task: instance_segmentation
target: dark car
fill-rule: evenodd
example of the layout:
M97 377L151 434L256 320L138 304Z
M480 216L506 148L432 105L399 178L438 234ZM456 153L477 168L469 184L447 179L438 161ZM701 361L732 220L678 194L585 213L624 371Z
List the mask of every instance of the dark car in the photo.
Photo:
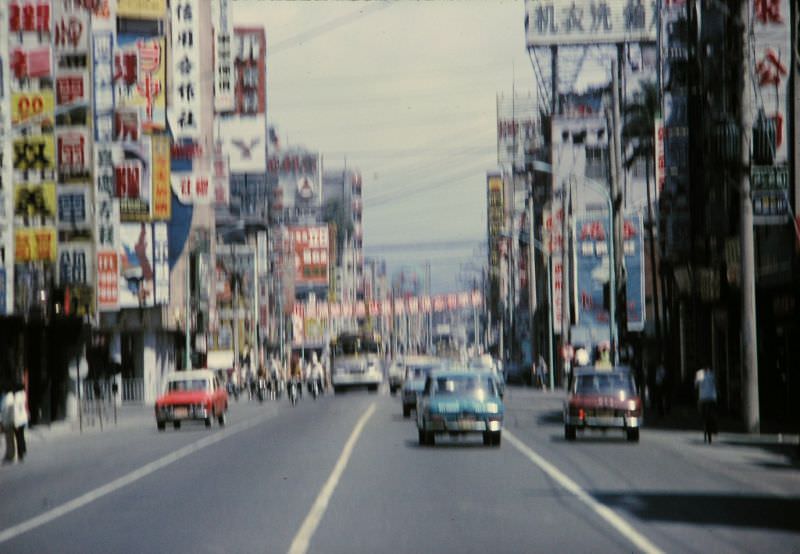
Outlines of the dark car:
M565 438L570 441L576 438L577 431L617 429L622 430L629 441L639 441L639 431L643 421L642 402L633 376L628 369L619 367L610 369L592 367L579 369L575 372L564 407Z

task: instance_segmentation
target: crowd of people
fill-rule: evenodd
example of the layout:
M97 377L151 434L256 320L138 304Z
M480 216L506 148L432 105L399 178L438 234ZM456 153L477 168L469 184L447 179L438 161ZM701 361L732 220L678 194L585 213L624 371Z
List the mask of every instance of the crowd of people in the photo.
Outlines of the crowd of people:
M306 361L297 354L292 355L287 366L281 363L275 355L271 357L266 365L260 367L255 371L247 369L241 383L237 385L232 371L228 377L228 391L238 399L239 394L247 394L249 399L257 398L263 400L268 397L272 399L279 399L289 386L296 385L301 397L304 384L310 392L314 386L317 392L322 393L328 388L329 380L328 372L325 366L319 359L316 352L312 352L310 360Z

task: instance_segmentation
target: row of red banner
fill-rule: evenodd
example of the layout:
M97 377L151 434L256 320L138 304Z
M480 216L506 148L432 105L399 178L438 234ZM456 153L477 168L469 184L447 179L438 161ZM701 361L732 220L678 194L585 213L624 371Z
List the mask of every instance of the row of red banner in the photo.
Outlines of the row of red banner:
M361 301L353 303L329 303L325 302L303 303L294 303L294 315L304 318L313 318L320 319L377 316L384 316L426 313L450 311L481 306L483 302L483 294L479 291L470 291L438 295L398 298L384 301Z

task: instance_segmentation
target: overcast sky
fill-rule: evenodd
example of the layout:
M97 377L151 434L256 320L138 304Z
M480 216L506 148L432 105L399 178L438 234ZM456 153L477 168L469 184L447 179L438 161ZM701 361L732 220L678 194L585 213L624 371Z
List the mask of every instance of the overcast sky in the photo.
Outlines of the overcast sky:
M517 91L535 89L535 78L525 47L523 2L426 1L377 2L282 2L235 0L234 20L237 25L264 25L267 37L267 107L269 123L277 127L282 145L301 145L322 153L325 167L353 166L362 172L364 185L364 243L366 255L386 258L391 272L405 266L422 269L430 260L434 293L463 289L457 279L462 263L472 267L484 264L486 236L485 173L497 167L496 132L496 94L510 94L515 76Z

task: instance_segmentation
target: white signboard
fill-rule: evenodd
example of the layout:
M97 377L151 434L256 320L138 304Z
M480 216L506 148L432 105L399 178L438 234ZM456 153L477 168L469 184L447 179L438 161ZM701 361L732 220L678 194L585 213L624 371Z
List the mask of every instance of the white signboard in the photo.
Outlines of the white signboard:
M232 50L232 36L233 32L231 8L231 0L214 0L212 4L212 19L213 17L215 55L214 62L214 107L217 112L228 112L235 110L235 92L234 88L235 78Z
M228 152L230 173L264 172L266 168L266 119L264 115L253 115L245 117L234 117L222 119L220 123L220 132L223 144L222 148L223 152Z
M212 181L211 177L206 174L195 172L180 172L172 171L170 177L171 187L181 203L186 204L194 204L209 205L214 199L214 191L211 185Z
M657 18L656 3L652 0L525 0L525 20L526 40L529 47L538 46L617 43L630 42L656 42Z
M96 141L108 142L112 140L113 133L114 99L113 72L114 57L113 52L114 36L111 30L105 31L96 31L93 36L92 46L93 54L93 97L94 137Z
M184 0L171 3L170 13L172 24L172 73L170 121L176 143L184 139L198 140L200 135L201 101L202 87L198 86L201 82L199 6L198 0Z

